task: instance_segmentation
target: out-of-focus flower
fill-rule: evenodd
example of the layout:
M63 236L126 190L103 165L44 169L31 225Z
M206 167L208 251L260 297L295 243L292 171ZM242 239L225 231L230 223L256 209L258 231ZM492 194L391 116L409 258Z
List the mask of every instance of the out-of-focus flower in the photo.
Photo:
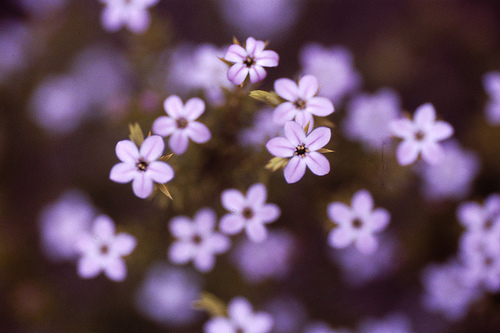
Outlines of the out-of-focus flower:
M405 118L391 121L389 125L393 135L404 140L399 145L397 151L397 157L399 165L408 165L414 163L421 153L423 160L430 164L437 164L441 162L444 157L443 148L437 143L452 136L454 131L452 126L448 123L443 121L436 121L436 115L435 110L432 104L427 103L418 107L415 112L413 121Z
M205 208L197 212L192 221L187 216L179 216L175 217L170 221L169 226L171 232L177 239L171 246L169 250L169 257L172 262L178 264L184 264L192 260L196 268L201 272L207 272L213 269L215 262L215 255L226 252L230 246L230 241L226 236L214 231L216 223L216 215L212 209Z
M150 319L162 324L170 326L181 326L189 324L196 320L200 313L194 310L192 304L199 298L199 294L201 290L200 279L191 271L184 268L172 267L162 263L157 263L149 269L136 294L136 306L140 313Z
M245 44L245 48L237 44L230 45L224 59L234 63L229 69L227 73L227 78L236 85L242 84L246 77L249 76L251 84L263 80L267 75L267 71L262 67L274 67L278 66L279 58L278 54L274 51L268 50L263 50L266 46L265 42L256 39L252 37L248 37Z
M144 33L149 27L150 21L150 17L147 10L148 8L157 4L160 0L99 0L106 6L102 12L101 21L104 29L110 32L115 32L119 30L125 25L131 32L138 34Z
M249 146L256 149L261 149L265 144L268 141L272 138L283 134L283 125L278 125L273 122L273 110L270 108L266 108L256 112L254 120L252 127L244 129L239 133L239 141L242 146Z
M470 191L474 178L478 175L480 166L478 155L471 151L462 148L456 141L443 143L444 157L441 163L434 165L425 164L418 170L423 180L422 187L422 191L426 199L434 200L447 199L453 199L457 200L462 199L467 196Z
M263 310L269 313L273 317L274 321L272 332L275 333L280 333L299 332L301 327L303 326L307 318L307 311L304 305L296 298L290 295L283 294L271 299L271 300L264 304Z
M441 313L450 320L457 320L462 318L467 314L469 306L480 297L482 296L482 292L476 288L467 286L464 280L464 275L465 271L464 267L454 260L446 264L442 265L432 264L425 268L422 274L422 280L425 290L422 300L423 306L428 310Z
M0 84L4 83L14 73L27 67L27 62L29 58L30 50L33 45L33 38L32 33L25 24L17 21L7 20L0 22Z
M262 312L258 312L254 313L252 306L244 297L236 297L231 300L228 305L228 317L214 317L205 324L204 329L204 333L270 333L273 325L273 318L268 313Z
M329 218L338 225L330 232L328 239L329 244L335 248L344 248L353 243L360 252L364 254L371 254L377 249L378 241L373 234L381 231L386 228L390 220L390 214L386 209L380 208L374 209L374 203L371 195L367 190L361 189L352 198L350 207L340 202L335 202L328 204L327 211Z
M489 96L489 100L486 105L485 110L485 114L486 118L490 125L497 126L495 125L500 125L500 72L495 71L487 73L483 76L483 85L485 89Z
M317 321L309 324L306 326L303 332L306 333L349 333L351 332L347 329L343 328L337 329L333 329L327 324L326 323Z
M295 250L297 244L293 235L286 231L280 230L274 230L269 232L267 239L261 243L256 243L246 239L242 240L240 244L236 246L232 254L232 260L239 270L245 280L251 283L259 283L267 279L273 279L278 280L286 277L292 267Z
M346 95L358 88L361 84L361 77L354 67L354 62L353 57L349 51L345 48L340 46L336 46L328 48L315 43L311 43L303 46L300 52L300 63L302 68L301 73L314 75L318 80L323 95L332 101L335 105L339 104Z
M327 116L334 112L334 107L331 101L324 97L320 97L316 96L319 89L318 79L312 75L306 75L299 80L298 84L287 78L282 78L275 81L274 85L274 89L279 96L286 100L275 108L273 119L275 123L283 125L288 121L294 120L304 127L309 123L312 129L314 122L313 115L321 117Z
M315 129L306 135L301 125L294 121L288 121L284 127L284 131L285 137L279 137L271 139L267 142L266 147L270 153L277 157L290 158L284 170L284 176L287 183L294 183L300 180L304 175L307 167L315 174L321 176L328 174L330 170L329 160L317 151L323 147L330 141L331 135L331 129L324 127L320 127Z
M267 237L267 231L265 225L275 221L280 215L280 210L277 205L270 203L266 204L267 194L266 188L263 183L258 183L251 186L247 192L246 197L239 191L235 189L229 189L224 191L221 196L222 205L226 209L231 212L223 216L220 221L220 228L224 233L232 235L240 232L245 229L248 238L254 242L263 242Z
M222 16L228 24L232 26L233 30L237 30L246 35L252 34L254 36L261 38L273 38L274 40L283 39L288 36L285 35L295 24L298 20L304 0L216 0L220 4Z
M185 106L180 97L173 95L167 98L164 103L164 108L168 116L162 116L156 119L152 126L153 132L164 137L170 136L169 145L173 152L180 155L184 153L187 149L190 139L197 143L204 143L211 139L211 134L208 128L203 124L195 120L205 112L205 103L200 98L193 98L187 101Z
M119 183L127 183L131 181L134 194L140 198L146 198L153 192L153 182L162 184L170 181L174 176L174 172L171 166L165 162L156 160L162 155L164 148L164 143L162 137L155 135L146 137L139 150L135 143L129 140L123 140L118 142L115 149L117 156L122 162L115 165L110 172L110 179Z
M331 252L331 259L339 265L342 271L343 278L345 282L352 286L357 287L363 286L367 283L376 279L380 279L388 276L397 268L399 256L401 252L395 239L386 235L381 235L377 250L369 254L364 254L353 247L348 247L340 251L336 250Z
M126 278L127 270L125 262L122 257L130 254L136 246L136 239L132 235L125 233L120 233L115 235L115 226L113 221L108 217L104 215L100 215L95 220L91 233L83 233L79 238L75 245L82 257L78 260L78 273L81 278L93 278L103 271L108 278L114 281L122 281Z
M67 0L15 0L21 7L35 17L46 18L53 14L54 14L61 10L66 6L69 1Z
M494 228L496 219L500 216L500 194L495 193L488 196L482 205L476 202L470 201L465 202L460 205L457 210L457 218L462 225L466 228L468 232L475 233L488 233Z
M398 333L411 333L412 331L410 321L405 314L397 313L388 315L384 318L379 320L371 318L369 318L361 322L358 329L358 333L387 333L391 332Z
M398 117L400 112L400 99L398 95L394 90L385 88L380 90L373 94L359 94L352 99L347 106L347 115L343 124L343 131L346 137L350 139L362 142L367 149L376 150L382 148L383 144L390 140L391 134L388 123Z
M76 258L78 254L75 244L77 240L82 233L90 231L90 226L95 214L95 209L87 196L78 190L68 190L61 195L56 201L46 206L39 215L39 224L42 249L45 256L50 260L57 261L68 260Z

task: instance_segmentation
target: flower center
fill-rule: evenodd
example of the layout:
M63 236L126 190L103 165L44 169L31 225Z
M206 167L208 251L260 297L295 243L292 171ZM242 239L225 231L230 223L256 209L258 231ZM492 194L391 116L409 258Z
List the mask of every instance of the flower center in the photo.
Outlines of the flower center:
M150 162L144 161L142 158L136 165L138 170L141 172L145 172L147 170L149 163Z
M192 242L197 245L201 244L203 240L203 239L199 234L195 234L194 236L193 234Z
M486 257L484 260L485 267L486 266L492 266L494 261L493 258L489 257Z
M359 229L363 226L363 222L359 219L357 218L352 221L352 227L355 229Z
M415 135L415 140L418 141L422 141L424 139L425 135L421 130L420 130L416 132Z
M306 101L305 101L301 99L297 99L294 103L294 107L295 105L296 109L303 110L305 109L307 105L306 106Z
M182 129L186 128L188 124L188 121L184 118L182 117L176 120L176 122L177 128Z
M110 252L108 251L110 250L108 245L106 244L102 244L99 249L100 254L105 255Z
M294 153L295 156L305 157L306 153L310 152L309 151L309 149L304 146L306 145L303 144L301 144L297 146Z
M247 56L245 60L243 62L248 68L255 64L255 61L253 57Z
M248 207L245 207L242 212L243 217L246 219L251 219L254 215L254 214L252 209Z

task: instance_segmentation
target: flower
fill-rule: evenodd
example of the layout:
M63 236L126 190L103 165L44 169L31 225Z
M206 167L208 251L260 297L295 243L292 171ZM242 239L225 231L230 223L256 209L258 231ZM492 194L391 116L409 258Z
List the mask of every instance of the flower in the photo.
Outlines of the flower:
M164 143L161 136L153 135L146 138L139 149L132 141L128 140L119 141L116 146L116 153L118 157L122 162L115 165L110 172L110 179L119 183L127 183L131 181L134 194L138 197L143 199L149 196L153 190L153 182L163 184L174 178L174 172L171 166L165 162L157 161L163 152L164 148Z
M136 246L136 238L129 234L125 233L120 233L115 236L115 227L114 223L108 216L100 215L95 219L91 233L83 233L76 243L76 246L82 257L78 260L78 273L81 278L92 278L98 275L103 270L108 278L114 281L123 281L127 273L125 262L122 257L130 254Z
M444 155L443 148L437 143L452 136L454 131L452 126L448 123L443 121L436 121L436 117L435 110L432 104L427 103L420 106L416 109L413 121L406 119L400 119L391 121L389 125L394 136L404 139L399 145L397 151L397 158L400 165L408 165L414 163L420 154L425 161L430 164L437 164L443 159Z
M362 333L402 333L408 333L413 332L410 321L406 315L401 313L392 313L381 319L375 319L370 317L362 321L359 326L357 332Z
M237 85L242 84L246 77L249 75L251 83L255 83L264 79L267 74L263 67L277 67L279 60L279 55L274 51L268 50L264 50L266 43L249 36L246 41L245 48L237 44L230 45L224 59L234 63L228 70L227 77L230 81Z
M178 264L184 264L192 260L196 268L202 272L207 272L212 270L215 263L214 255L226 252L230 246L230 240L225 236L214 231L216 220L216 215L212 209L205 208L198 211L195 215L192 222L188 217L180 216L175 217L170 221L169 226L171 232L178 240L173 243L169 250L169 257L172 262Z
M500 125L500 72L495 71L487 73L483 76L483 85L489 96L489 100L486 105L485 110L486 118L489 124L494 126L496 125Z
M465 202L460 205L457 210L457 217L459 221L467 230L467 232L476 233L489 233L495 226L495 222L500 216L500 194L495 193L488 196L482 205L476 202L470 201Z
M239 133L238 140L241 146L246 147L250 147L259 151L262 147L269 139L282 134L283 130L283 126L274 123L272 119L273 117L273 109L269 108L265 108L260 110L255 113L252 126L244 129Z
M316 322L309 323L304 330L304 333L350 333L350 330L346 329L347 328L332 329L329 325L324 322L320 321L314 321Z
M335 228L330 232L328 239L329 244L335 248L344 248L353 243L360 252L364 254L372 254L377 248L378 242L373 234L381 231L386 228L390 220L390 214L386 209L380 208L373 209L374 203L371 195L367 190L363 189L357 192L353 197L351 201L352 208L340 202L335 202L328 204L327 211L329 218L339 226Z
M228 309L229 318L223 317L214 317L204 325L204 333L266 333L271 332L273 324L273 318L268 313L262 312L254 313L251 304L244 297L236 297L229 302Z
M164 100L164 108L168 115L157 118L152 125L153 132L164 137L171 135L169 142L169 146L173 152L180 155L184 153L187 149L190 139L198 143L204 143L211 139L211 134L208 128L202 123L195 121L205 110L205 103L200 98L193 98L187 101L184 106L180 97L173 95Z
M267 142L266 147L270 153L278 157L290 158L284 170L284 176L287 183L294 183L300 180L306 172L306 166L315 174L321 176L328 174L330 170L329 160L317 151L328 143L331 137L331 129L324 127L320 127L315 129L307 135L301 125L293 121L288 121L284 127L285 137L279 137L271 139Z
M223 216L220 221L220 229L227 234L235 234L241 232L244 228L249 239L255 242L263 242L267 237L267 231L264 224L270 223L276 220L280 215L280 210L278 206L274 204L266 204L267 192L266 188L262 183L258 183L251 186L247 192L246 197L239 191L235 189L229 189L224 191L221 196L222 204L230 213Z
M295 119L304 128L309 122L312 129L313 125L313 115L324 117L329 115L334 111L334 107L331 101L324 97L315 97L319 89L319 85L316 77L312 75L306 75L299 80L298 84L287 78L282 78L275 81L274 85L274 89L278 95L288 101L278 105L274 112L273 119L277 124L283 124L287 121Z
M101 19L104 29L110 32L115 32L121 29L122 26L126 25L130 31L140 35L145 32L149 26L150 22L150 17L147 8L156 5L160 0L101 0L106 6L102 13Z

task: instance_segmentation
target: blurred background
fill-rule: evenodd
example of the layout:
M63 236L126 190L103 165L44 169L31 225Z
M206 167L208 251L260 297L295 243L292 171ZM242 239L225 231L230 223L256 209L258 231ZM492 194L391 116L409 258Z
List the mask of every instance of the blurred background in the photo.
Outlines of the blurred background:
M227 303L235 296L246 296L257 310L270 312L275 320L274 332L304 332L309 324L320 321L334 328L343 327L355 332L375 332L375 321L394 322L392 332L500 332L500 296L488 291L456 305L458 316L425 305L424 294L440 292L448 300L458 293L448 281L425 284L433 265L444 265L456 256L462 228L455 214L462 201L482 201L500 188L500 121L491 120L485 105L492 99L483 83L485 73L500 70L500 7L497 1L420 0L404 1L280 0L163 0L148 9L151 21L147 31L138 35L125 27L111 34L102 26L101 15L106 5L96 0L3 0L0 5L0 332L200 332L209 315L190 306L206 290ZM330 98L337 109L327 119L335 124L328 156L331 173L321 178L308 172L298 184L286 185L281 170L273 173L263 168L271 156L263 146L277 131L261 113L264 105L240 93L225 77L227 67L215 57L223 57L234 36L243 42L250 36L270 42L268 48L280 54L279 67L268 69L268 77L254 88L272 91L274 80L283 77L295 79L301 74L315 74L321 83L320 95ZM191 142L187 153L169 160L177 175L168 185L174 200L157 195L147 201L135 197L130 186L109 181L109 171L118 161L114 151L117 141L129 138L128 123L138 122L146 134L155 118L164 115L163 99L175 93L185 100L195 96L205 99L207 110L201 119L212 131L212 140L202 145ZM232 237L232 250L218 257L214 271L202 275L189 264L178 266L168 262L167 250L173 239L167 226L171 218L178 215L192 216L202 207L212 207L220 218L225 212L220 202L220 192L231 187L243 191L256 182L266 183L269 201L281 207L281 217L269 227L269 238L264 244L252 244L243 235ZM449 169L431 170L424 165L399 167L394 156L396 140L366 138L362 125L352 125L356 105L374 96L394 115L410 113L423 103L432 102L440 118L452 124L456 131L449 145L459 153ZM114 283L102 275L88 281L78 277L70 240L99 213L107 214L117 223L117 229L137 236L138 246L126 259L129 273L125 282ZM349 249L336 250L329 247L326 238L333 225L326 213L327 204L336 200L349 204L353 194L364 187L372 193L376 207L386 208L391 214L390 226L380 235L380 248L369 258Z

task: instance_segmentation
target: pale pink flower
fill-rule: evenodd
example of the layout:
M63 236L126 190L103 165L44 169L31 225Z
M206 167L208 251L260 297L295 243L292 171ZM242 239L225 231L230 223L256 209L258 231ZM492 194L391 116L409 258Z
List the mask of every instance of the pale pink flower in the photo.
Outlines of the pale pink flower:
M273 119L277 124L285 124L287 121L294 120L304 127L309 123L311 129L313 126L313 115L322 117L327 116L334 112L334 107L331 101L324 97L317 97L319 86L317 78L312 75L305 75L297 83L287 78L282 78L275 81L274 85L274 89L279 96L287 101L277 106L274 112Z
M115 235L115 226L112 220L108 216L103 215L96 217L91 233L83 233L76 243L76 248L80 252L81 257L78 262L78 273L81 278L93 278L103 271L108 278L114 281L122 281L126 278L127 270L125 262L122 257L130 254L136 246L136 238L129 234L125 233L120 233Z
M444 155L443 148L437 143L452 136L454 131L452 126L448 123L443 121L436 121L436 115L435 110L432 104L427 103L420 106L416 109L413 121L405 118L391 121L389 125L393 135L404 139L399 145L397 151L397 158L400 165L408 165L414 163L420 154L425 161L430 164L437 164L443 159Z
M106 5L102 13L101 19L104 29L110 32L115 32L119 30L124 26L125 26L131 31L138 34L144 33L148 29L150 22L150 18L147 8L157 4L160 0L99 0Z
M252 37L248 37L246 41L245 48L237 44L233 44L229 47L224 59L234 63L228 70L227 77L230 81L237 85L242 84L247 76L249 75L251 84L263 80L267 75L267 71L262 67L277 67L279 60L279 55L274 51L263 49L266 47L265 42L256 39Z
M390 214L386 209L380 208L374 209L373 198L367 190L361 189L352 198L350 207L343 203L339 202L330 203L327 208L328 217L337 225L330 233L328 239L329 244L335 248L344 248L353 243L360 252L366 254L371 254L377 249L378 241L374 234L379 232L386 228L390 220Z
M173 152L180 155L184 153L187 149L190 139L197 143L204 143L211 139L211 134L208 128L203 124L195 120L205 112L205 103L200 98L193 98L187 101L185 106L180 97L173 95L164 100L164 108L168 116L162 116L156 119L152 126L153 132L164 137L170 136L169 142L169 146Z
M285 137L279 137L271 139L267 142L266 147L270 153L278 157L290 158L284 170L284 176L287 183L294 183L300 180L305 173L307 167L315 174L321 176L328 174L330 170L329 160L317 151L328 143L331 137L331 129L324 127L320 127L315 129L307 135L301 125L294 121L288 121L284 127Z
M162 184L171 180L174 176L174 172L171 166L165 162L156 160L162 155L164 148L164 143L162 137L153 135L146 138L139 149L132 141L128 140L119 141L116 146L116 153L118 157L122 162L115 165L110 172L110 179L119 183L127 183L131 181L134 194L140 198L147 198L153 191L154 182Z

